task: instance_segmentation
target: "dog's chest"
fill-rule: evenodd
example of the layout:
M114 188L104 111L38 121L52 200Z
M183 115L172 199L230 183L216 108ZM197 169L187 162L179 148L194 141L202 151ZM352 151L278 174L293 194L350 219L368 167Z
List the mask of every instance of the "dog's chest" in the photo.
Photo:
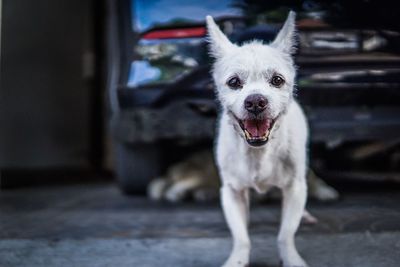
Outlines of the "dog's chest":
M263 192L267 190L271 185L278 185L279 180L277 179L280 175L279 176L280 170L280 161L277 160L276 156L271 155L267 154L263 155L258 155L256 154L248 157L246 166L247 172L249 175L248 179L250 180L251 185L255 190L259 192Z
M225 159L223 167L229 174L227 178L234 180L233 183L237 184L238 187L249 187L253 188L257 191L262 192L271 186L280 186L282 176L281 173L282 172L281 163L276 156L266 154L264 155L256 153L246 153L239 156L241 154L229 154L228 158Z

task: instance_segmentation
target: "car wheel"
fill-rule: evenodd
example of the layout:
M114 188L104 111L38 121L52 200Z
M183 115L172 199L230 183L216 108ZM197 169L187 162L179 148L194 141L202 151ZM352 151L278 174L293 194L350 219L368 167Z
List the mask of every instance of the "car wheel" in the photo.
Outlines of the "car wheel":
M116 172L118 185L124 194L143 194L146 192L147 186L151 179L156 178L160 173L160 169L159 152L156 146L152 145L138 145L116 144Z

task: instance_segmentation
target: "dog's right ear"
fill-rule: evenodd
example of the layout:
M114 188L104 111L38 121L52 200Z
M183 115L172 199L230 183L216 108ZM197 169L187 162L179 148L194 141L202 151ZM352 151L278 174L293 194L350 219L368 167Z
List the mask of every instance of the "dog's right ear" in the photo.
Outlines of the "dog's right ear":
M229 40L217 25L211 16L206 16L207 29L208 33L208 41L210 44L210 53L214 58L218 58L223 56L229 49L231 49L236 46L229 41Z

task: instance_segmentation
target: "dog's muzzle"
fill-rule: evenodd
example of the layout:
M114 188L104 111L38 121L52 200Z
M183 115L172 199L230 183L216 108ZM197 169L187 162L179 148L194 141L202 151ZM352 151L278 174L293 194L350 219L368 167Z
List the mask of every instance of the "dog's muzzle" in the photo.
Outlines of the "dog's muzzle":
M264 119L249 119L241 120L240 119L239 124L241 128L244 132L247 143L252 146L261 146L267 143L269 139L269 136L275 123L275 120L267 118L262 118Z
M232 113L232 114L237 121L244 134L246 140L249 145L254 146L261 146L267 143L269 139L269 136L275 123L276 119L273 119L266 115L266 111L268 102L267 98L260 94L254 94L247 96L244 102L244 107L248 113L245 119L240 119Z
M236 120L244 134L245 139L250 146L258 147L266 144L268 141L273 128L278 117L274 119L269 118L264 116L249 116L249 118L244 119L240 119L232 113L233 116Z

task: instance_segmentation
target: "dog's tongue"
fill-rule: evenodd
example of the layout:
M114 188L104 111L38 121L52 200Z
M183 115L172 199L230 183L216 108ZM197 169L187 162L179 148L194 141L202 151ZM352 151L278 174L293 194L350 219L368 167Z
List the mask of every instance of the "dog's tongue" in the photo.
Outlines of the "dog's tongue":
M267 132L270 127L271 120L267 119L262 119L264 120L245 120L243 121L244 127L250 134L253 137L263 137Z

